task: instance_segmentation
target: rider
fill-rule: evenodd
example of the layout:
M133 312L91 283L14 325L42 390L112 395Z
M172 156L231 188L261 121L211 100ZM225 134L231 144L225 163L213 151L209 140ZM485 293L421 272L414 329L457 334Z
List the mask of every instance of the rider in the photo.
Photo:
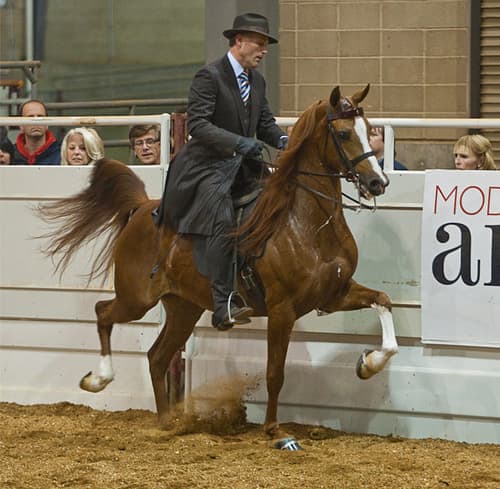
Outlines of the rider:
M285 149L288 138L276 123L266 99L264 77L255 69L268 51L268 45L279 41L269 33L269 25L266 17L255 13L245 13L235 18L231 29L225 30L223 34L229 41L229 50L223 57L203 67L196 73L190 89L188 105L188 128L191 138L175 158L170 166L159 218L174 225L178 233L193 235L195 261L199 271L209 279L212 289L214 312L212 319L213 326L220 330L230 329L234 324L248 323L253 310L234 301L232 259L233 239L227 235L235 229L235 219L231 193L234 186L245 183L241 168L249 158L260 157L265 142L278 149ZM248 77L250 93L248 98L248 91L238 77L243 71Z

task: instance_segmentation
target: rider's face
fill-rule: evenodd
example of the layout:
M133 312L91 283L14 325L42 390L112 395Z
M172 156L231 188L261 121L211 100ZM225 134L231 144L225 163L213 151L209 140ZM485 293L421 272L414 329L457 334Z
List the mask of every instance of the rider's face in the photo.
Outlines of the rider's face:
M236 57L243 68L247 69L256 68L264 56L267 54L269 41L265 36L255 33L244 33L236 35Z

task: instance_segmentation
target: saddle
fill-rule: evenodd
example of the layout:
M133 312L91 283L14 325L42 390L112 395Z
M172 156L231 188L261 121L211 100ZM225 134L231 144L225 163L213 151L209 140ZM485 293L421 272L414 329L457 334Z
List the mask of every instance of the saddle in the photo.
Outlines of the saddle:
M263 188L263 181L270 173L269 168L260 160L245 158L235 179L235 184L231 190L231 194L236 220L236 230L238 230L241 224L253 209ZM243 305L247 305L244 299L238 292L238 284L242 283L246 295L258 311L266 312L265 295L264 288L261 280L254 268L256 258L261 256L243 256L238 253L238 240L234 240L232 260L233 280L233 289L234 299L238 298ZM151 213L154 223L159 226L160 208L155 208ZM153 266L150 275L150 279L159 271L159 263Z
M261 160L246 159L239 170L242 175L238 174L237 179L238 182L244 182L243 185L235 185L232 190L232 197L236 220L236 230L238 230L241 224L252 211L263 188L263 181L270 173L268 167L263 164ZM265 293L262 282L255 269L255 259L260 256L250 256L240 255L238 251L238 240L235 240L233 251L233 258L232 262L233 270L233 290L238 291L238 278L251 302L260 310L266 312Z

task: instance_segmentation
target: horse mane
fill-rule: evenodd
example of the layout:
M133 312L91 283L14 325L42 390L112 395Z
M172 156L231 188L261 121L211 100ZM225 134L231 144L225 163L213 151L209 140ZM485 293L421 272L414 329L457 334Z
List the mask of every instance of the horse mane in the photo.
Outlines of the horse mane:
M95 250L96 256L87 278L89 283L94 277L103 276L103 281L110 269L113 258L114 246L119 235L127 224L132 212L149 200L142 180L125 164L116 160L101 159L95 163L87 187L76 195L38 206L35 210L36 214L47 223L58 227L38 237L50 240L42 252L51 258L60 255L56 260L56 270L62 275L74 255L80 247L98 237L104 240Z
M305 110L294 126L289 142L288 148L280 154L277 163L277 170L270 175L266 181L262 192L253 211L237 232L237 236L241 237L240 249L242 253L256 256L260 254L266 241L284 225L294 203L297 184L296 180L297 168L301 151L305 142L312 137L318 124L318 119L325 116L327 103L320 100L314 103Z

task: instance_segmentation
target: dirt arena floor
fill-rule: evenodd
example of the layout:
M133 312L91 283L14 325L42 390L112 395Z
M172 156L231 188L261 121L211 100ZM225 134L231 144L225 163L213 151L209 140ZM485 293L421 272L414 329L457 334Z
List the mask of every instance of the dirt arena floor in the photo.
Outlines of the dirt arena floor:
M345 433L321 427L292 424L283 425L289 434L295 437L303 449L299 451L278 450L262 431L262 426L247 423L241 397L225 398L222 402L191 401L188 415L178 408L163 427L159 425L156 415L150 411L132 410L117 412L97 411L85 406L67 403L23 406L10 403L0 403L0 489L84 488L89 489L191 489L196 488L219 489L303 488L354 489L376 488L399 489L445 488L465 489L500 489L500 445L458 443L435 439L417 440Z

